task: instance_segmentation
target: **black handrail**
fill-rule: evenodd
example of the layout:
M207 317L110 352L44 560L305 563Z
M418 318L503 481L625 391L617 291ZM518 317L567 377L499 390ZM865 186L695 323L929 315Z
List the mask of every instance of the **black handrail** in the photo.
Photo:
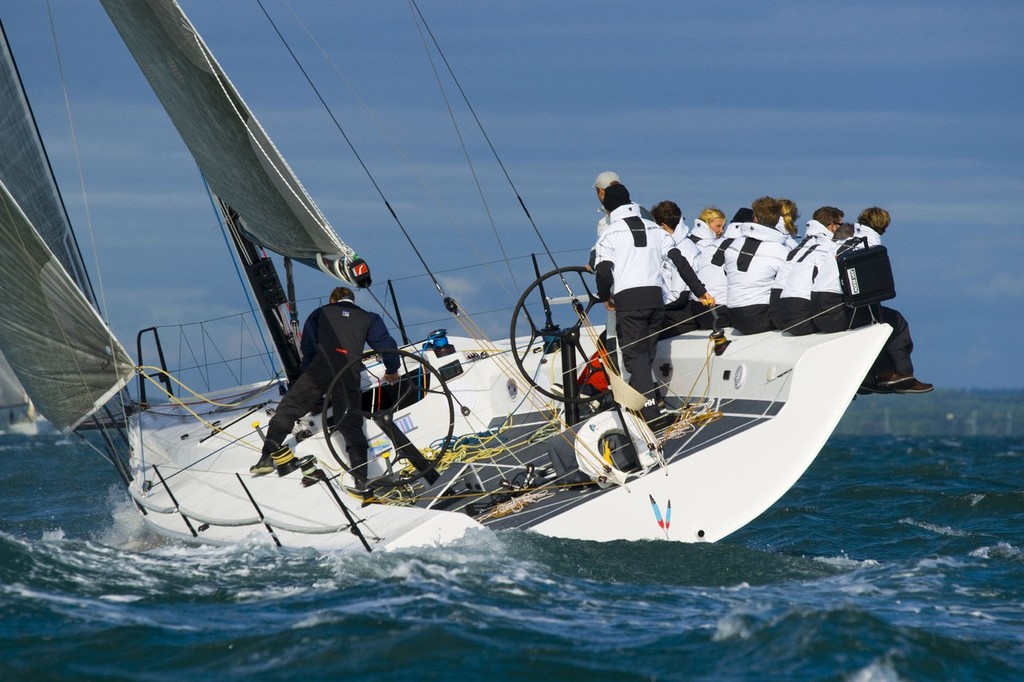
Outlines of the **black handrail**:
M145 366L142 355L142 336L147 332L152 332L159 359L159 364L161 371L159 378L164 384L169 395L174 396L173 388L167 368L167 366L157 327L151 327L140 330L137 335L137 363L140 367ZM140 407L144 408L148 406L146 398L145 383L145 378L141 372L138 379L139 385L139 401Z

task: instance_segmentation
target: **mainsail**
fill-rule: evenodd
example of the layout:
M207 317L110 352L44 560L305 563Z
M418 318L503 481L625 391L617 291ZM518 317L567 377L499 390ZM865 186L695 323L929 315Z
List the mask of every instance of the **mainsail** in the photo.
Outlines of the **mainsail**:
M177 3L172 0L101 0L107 12L191 152L214 193L242 217L246 234L251 240L279 254L322 269L337 277L361 286L369 285L369 270L348 245L343 244L264 131Z

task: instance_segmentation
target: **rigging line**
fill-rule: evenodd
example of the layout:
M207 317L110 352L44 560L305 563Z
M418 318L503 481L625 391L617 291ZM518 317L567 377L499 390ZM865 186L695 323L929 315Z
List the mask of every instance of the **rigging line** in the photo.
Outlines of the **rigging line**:
M433 273L413 241L406 228L384 194L380 186L331 109L282 34L264 6L262 0L256 0L258 4L277 35L327 113L343 138L399 228L415 254L430 277L437 291L444 299L448 298L441 285Z
M183 335L179 335L179 345L178 366L181 367L184 363L182 355L186 351L188 351L200 377L205 381L207 391L211 390L210 372L211 368L208 362L201 363L192 344L191 339ZM204 360L209 359L204 352L202 355ZM204 340L202 334L200 334L200 341ZM237 378L233 377L237 383L240 383Z
M254 451L261 451L261 445L252 444L245 440L246 436L232 437L227 434L227 430L204 418L185 403L171 394L154 378L143 372L143 376L167 396L170 404L175 404L201 424L211 431L211 435L215 434L219 436L223 435L229 438L231 443L246 447ZM183 471L188 469L216 453L215 451L178 470ZM216 407L234 407L231 405L222 405L204 398L200 394L192 393L197 397ZM177 382L188 390L188 388Z
M64 98L69 130L86 220L99 286L99 301L95 303L99 309L97 314L107 331L111 348L119 347L121 344L114 334L103 311L107 309L105 291L95 238L88 195L86 191L79 147L71 107L70 97L64 72L62 55L59 47L51 2L47 0L47 11L61 86ZM127 403L122 386L117 392L117 399L121 402L122 414L127 414ZM111 353L115 375L120 378L122 371L117 365L118 360L117 353Z
M533 253L526 255L514 256L504 259L500 259L465 265L454 266L443 269L436 270L437 273L442 274L457 272L465 270L484 267L507 261L516 261L525 260L533 257ZM414 274L401 277L391 277L392 282L398 282L421 278L423 275ZM557 254L564 254L583 253L585 249L566 249L554 252Z
M476 113L437 40L426 21L415 0L409 0L410 4L414 8L447 70L488 146L493 154L498 165L505 177L545 251L555 268L559 267L554 257L510 176L485 130L483 125ZM563 277L563 283L570 292L568 284Z
M377 304L382 312L396 329L400 329L400 326L392 310L387 306L385 304L372 289L368 288L365 290Z
M519 288L496 224L482 187L463 135L432 55L423 32L423 26L417 22L417 29L420 35L424 50L433 72L441 95L444 101L454 130L459 140L460 145L471 173L486 214L491 226L514 287ZM414 2L410 0L410 10L415 9ZM414 12L414 22L416 17Z
M196 391L180 380L173 374L155 366L144 365L137 368L144 378L157 385L159 380L147 372L154 372L157 376L166 375L170 380L193 396L199 402L222 408L234 408L241 407L252 396L264 390L277 380L270 380L260 388L240 395L239 400L232 403L226 403L213 400ZM188 403L179 397L173 396L164 389L161 391L170 397L169 403L187 407Z
M574 441L567 435L567 425L559 414L553 403L534 391L527 389L524 400L528 399L534 408L542 415L547 415L547 420L551 423L556 423L564 428L559 434L564 441L572 447ZM520 376L517 369L512 362L508 360L505 353L484 337L481 341L496 364L506 377L512 378ZM475 326L474 320L467 316L459 316L460 320L465 327ZM592 452L586 447L586 456L591 456L600 459L598 453Z
M341 240L303 186L269 136L251 111L242 112L242 108L249 109L238 93L234 92L230 81L193 25L188 21L189 36L205 62L205 68L220 88L223 96L230 105L238 120L246 131L254 150L258 149L264 160L284 185L288 192L320 229L322 234L342 253L348 257L355 257L355 251ZM293 210L294 215L301 220L301 216ZM274 154L268 153L268 147Z
M331 68L348 89L363 110L395 152L408 166L413 174L438 208L457 229L467 243L482 257L477 247L476 240L467 235L460 222L426 181L422 172L403 150L379 118L361 96L353 84L344 74L287 0L281 2L288 8L296 22L303 30L310 41L314 45ZM490 212L485 200L484 204L490 219ZM499 239L499 245L504 253L504 249ZM518 287L513 274L513 284ZM445 91L441 87L442 97ZM503 281L501 287L506 288ZM492 227L495 222L491 219ZM444 270L438 272L448 272Z

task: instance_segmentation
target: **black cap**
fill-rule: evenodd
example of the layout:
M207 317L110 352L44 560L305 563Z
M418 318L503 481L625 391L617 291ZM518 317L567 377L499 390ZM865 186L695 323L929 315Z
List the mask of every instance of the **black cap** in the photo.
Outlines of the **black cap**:
M631 203L631 201L628 189L622 184L609 185L604 191L604 195L602 201L602 205L609 213L619 207Z
M748 207L739 208L731 221L733 223L743 223L752 222L754 217L752 209Z

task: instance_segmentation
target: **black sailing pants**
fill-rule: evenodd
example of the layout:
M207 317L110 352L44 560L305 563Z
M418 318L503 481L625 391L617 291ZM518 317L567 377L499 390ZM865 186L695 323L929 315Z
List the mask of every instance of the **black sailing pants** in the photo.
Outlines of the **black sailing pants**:
M630 373L629 385L645 396L646 403L641 414L649 421L658 415L656 404L656 388L652 373L659 332L662 327L664 316L664 308L623 311L616 309L616 331L625 369Z
M292 430L296 421L316 406L323 396L334 376L325 363L317 363L316 359L299 378L282 399L268 426L262 454L271 454L279 449ZM345 440L350 467L361 477L366 477L368 444L363 428L363 417L353 411L360 409L362 398L357 374L353 380L338 381L332 399L334 415L340 414L346 405L351 406L339 423L338 428Z

